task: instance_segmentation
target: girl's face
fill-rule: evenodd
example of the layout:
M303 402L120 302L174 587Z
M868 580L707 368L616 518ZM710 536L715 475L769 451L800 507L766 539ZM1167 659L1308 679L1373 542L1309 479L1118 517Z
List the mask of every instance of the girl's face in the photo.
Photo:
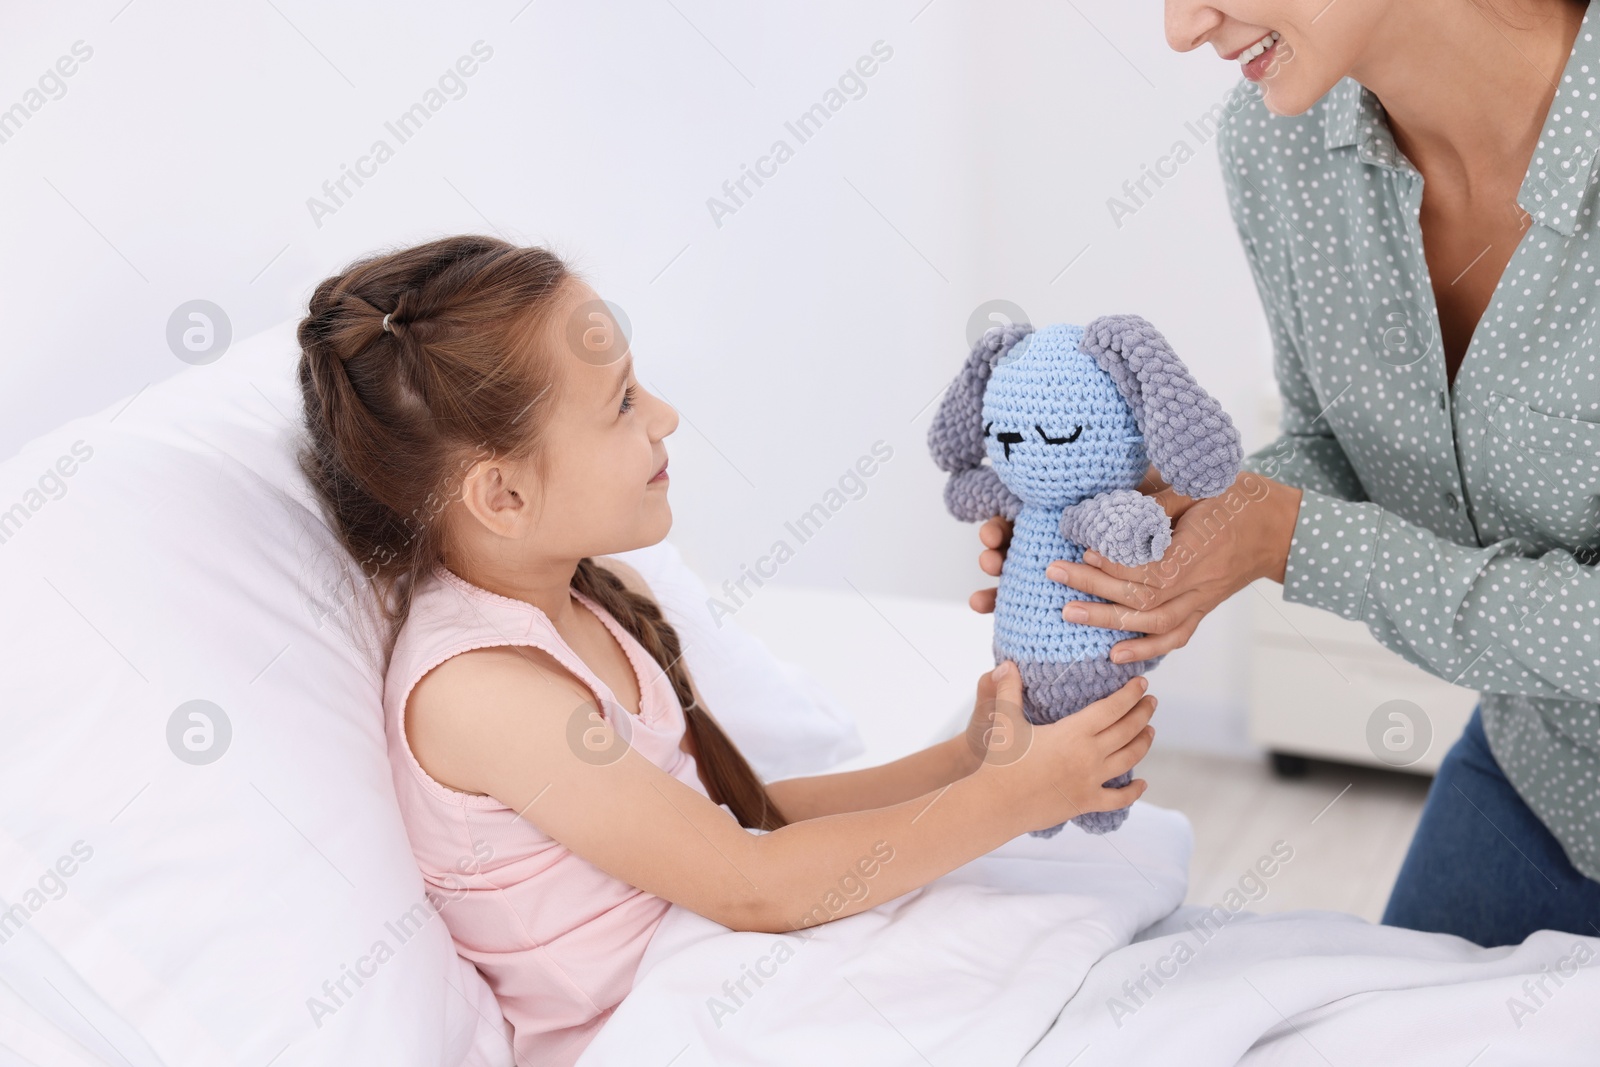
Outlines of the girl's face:
M561 362L558 375L559 400L544 440L546 478L544 507L537 536L544 546L570 546L571 555L602 555L650 545L664 538L671 526L665 438L676 430L679 416L673 407L644 389L638 380L628 340L606 304L590 286L575 279L564 288L563 298L550 319L546 351Z
M1341 79L1354 73L1370 42L1386 40L1384 22L1407 5L1381 0L1165 0L1165 29L1170 48L1187 52L1207 42L1231 63L1236 55L1275 31L1279 36L1273 51L1243 73L1257 82L1268 110L1279 115L1301 115Z
M532 463L489 459L477 464L463 482L463 502L478 522L472 533L475 551L493 553L503 564L545 558L570 559L621 552L659 542L671 528L664 439L678 427L676 410L644 389L637 379L629 344L606 305L589 286L574 278L565 286L549 319L541 352L558 363L554 370L555 405L546 408L548 421L542 439L542 471Z

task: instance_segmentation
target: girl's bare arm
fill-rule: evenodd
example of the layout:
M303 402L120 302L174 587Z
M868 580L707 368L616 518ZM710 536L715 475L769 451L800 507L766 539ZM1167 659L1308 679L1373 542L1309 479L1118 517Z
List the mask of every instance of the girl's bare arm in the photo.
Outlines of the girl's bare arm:
M768 793L788 821L800 821L835 814L885 807L919 797L975 772L981 759L964 733L887 763L851 771L785 779L767 784Z
M768 794L788 821L796 822L828 815L888 806L925 795L973 772L981 758L979 749L963 734L882 765L845 772L793 778L767 783ZM615 573L631 590L655 600L653 592L635 568L610 556L597 560ZM702 707L707 707L690 674L690 687ZM717 709L707 708L714 718Z
M1029 738L1017 757L981 762L977 771L917 797L887 806L799 821L767 834L751 834L704 795L668 774L619 739L593 715L597 702L584 686L546 653L533 648L488 648L457 655L429 673L412 692L405 721L411 746L427 773L458 790L490 794L606 873L737 930L783 931L857 912L913 890L1028 830L1054 824L1085 810L1107 810L1128 805L1144 790L1142 781L1116 791L1099 784L1132 767L1149 747L1152 704L1142 680L1058 723L1008 735ZM1003 706L1020 708L1020 681L1013 667L989 692Z

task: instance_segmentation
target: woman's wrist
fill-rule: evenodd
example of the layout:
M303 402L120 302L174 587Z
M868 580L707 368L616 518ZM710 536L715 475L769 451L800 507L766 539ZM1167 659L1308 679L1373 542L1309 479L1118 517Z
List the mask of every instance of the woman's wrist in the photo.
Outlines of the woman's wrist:
M1268 492L1258 504L1261 523L1257 531L1256 545L1258 574L1282 584L1285 579L1288 556L1291 548L1303 494L1300 489L1267 478Z

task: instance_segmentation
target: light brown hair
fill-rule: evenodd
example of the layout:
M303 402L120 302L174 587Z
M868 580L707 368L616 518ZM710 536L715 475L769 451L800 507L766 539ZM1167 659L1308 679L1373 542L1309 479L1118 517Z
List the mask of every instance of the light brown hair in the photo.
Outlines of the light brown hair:
M577 277L554 252L479 236L456 236L365 258L318 285L298 329L299 375L307 436L299 461L344 546L375 584L388 619L390 647L410 608L412 590L444 558L446 529L437 520L459 487L454 480L486 454L532 461L538 470L545 418L557 402L555 358L538 343L563 287ZM687 732L713 803L726 803L743 826L771 830L786 824L756 774L706 709L694 701L678 635L653 601L628 589L618 577L587 557L579 561L571 587L601 604L665 671L684 710Z

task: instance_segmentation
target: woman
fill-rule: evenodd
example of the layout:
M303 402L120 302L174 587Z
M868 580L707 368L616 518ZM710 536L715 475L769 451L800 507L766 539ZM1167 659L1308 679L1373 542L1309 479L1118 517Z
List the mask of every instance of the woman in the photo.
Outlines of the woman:
M1110 602L1088 605L1086 622L1148 634L1116 646L1127 659L1145 659L1183 646L1207 612L1257 577L1283 582L1285 598L1363 621L1382 643L1438 676L1483 694L1462 738L1446 753L1384 915L1384 923L1457 934L1487 946L1518 943L1537 928L1600 935L1600 493L1600 204L1591 172L1600 138L1600 16L1564 0L1216 0L1166 0L1166 36L1179 52L1209 43L1223 59L1246 64L1217 141L1232 213L1270 323L1283 408L1281 437L1246 460L1249 504L1235 516L1148 482L1175 520L1175 538L1163 562L1130 569L1095 558L1051 564L1051 577ZM997 518L982 527L984 571L997 575L1009 528ZM979 591L972 606L992 611L993 590Z

